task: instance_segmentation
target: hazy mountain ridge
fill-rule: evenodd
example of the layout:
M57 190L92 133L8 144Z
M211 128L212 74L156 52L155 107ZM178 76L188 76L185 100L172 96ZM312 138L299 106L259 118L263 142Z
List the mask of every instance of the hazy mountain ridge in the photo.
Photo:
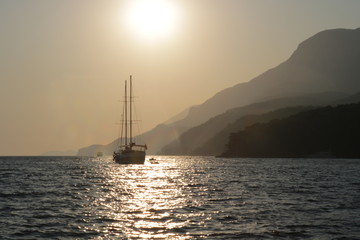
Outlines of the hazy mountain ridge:
M310 105L317 106L326 105L338 99L345 97L347 95L340 93L323 93L319 94L311 94L303 96L273 99L268 101L251 104L243 107L240 107L229 110L224 113L212 118L206 122L200 125L190 129L181 135L179 139L175 140L170 144L164 147L160 153L166 155L216 155L222 153L216 148L212 149L205 146L207 142L214 137L230 124L232 124L240 118L247 116L254 116L250 119L262 119L257 115L287 107L291 107L305 105ZM220 146L224 146L228 139L223 139L225 142ZM247 120L249 124L255 122ZM200 148L204 149L201 151L198 149Z
M225 89L216 94L202 104L192 107L186 117L169 125L163 124L144 134L142 138L148 145L150 154L156 153L164 146L175 140L184 132L190 128L203 123L213 117L223 113L230 109L276 98L297 96L327 92L342 92L350 94L360 91L360 68L357 66L360 61L360 28L353 30L343 29L327 30L319 33L301 43L289 59L276 67L269 70L248 82L238 84L233 87ZM91 155L91 149L82 148L79 152L87 155ZM110 144L105 146L106 149L112 147ZM151 139L149 143L147 139Z
M297 49L286 62L282 63L278 67L271 69L249 82L240 84L220 92L201 106L205 109L213 105L216 110L218 102L225 101L233 101L230 105L235 105L245 97L245 102L252 98L247 96L251 94L257 98L259 93L264 99L268 99L275 95L285 96L292 95L298 95L312 93L316 94L325 91L342 91L346 93L353 93L359 91L360 87L360 69L357 64L360 60L360 29L353 30L339 29L327 30L319 33L301 43ZM215 132L219 129L214 130L210 127L201 132L200 127L196 127L188 131L175 142L163 148L162 154L191 154L195 147L200 147L204 143L205 135L210 135L206 131ZM201 115L201 111L197 111L196 115ZM229 123L224 120L224 126ZM216 101L219 97L222 101ZM245 95L236 96L241 93ZM211 127L211 122L207 124ZM189 114L188 119L192 116Z
M163 146L177 138L186 130L190 127L179 126L172 124L167 125L165 124L161 124L153 129L139 136L134 137L136 143L140 138L142 142L146 143L149 149L148 154L156 154ZM79 149L77 155L80 156L95 156L97 152L101 152L105 155L112 155L114 151L117 147L119 142L119 138L110 143L106 145L96 144L86 147Z
M316 108L313 106L298 106L296 107L289 107L276 110L264 114L258 115L247 115L240 118L236 121L230 124L229 124L213 137L206 142L201 146L193 150L190 155L198 155L213 156L217 156L223 153L226 149L226 144L228 144L230 134L242 130L251 125L259 123L265 123L275 119L281 119L295 114L301 112Z
M354 94L344 98L338 99L340 100L334 101L331 105L333 106L347 104L355 103L360 102L360 92L355 94Z
M360 158L360 152L358 138L360 131L359 123L360 121L360 103L348 104L335 107L330 106L304 112L282 119L273 120L267 123L259 123L251 126L241 131L231 134L227 149L222 155L222 157L257 157L294 158L314 156L318 157L322 154L326 154L326 157L351 158Z
M327 30L319 33L301 43L296 50L287 61L265 72L259 76L248 82L239 84L220 92L201 105L193 109L187 117L189 119L193 118L198 119L198 123L208 119L210 114L216 115L225 111L223 106L228 106L228 109L249 104L266 99L290 96L329 91L344 92L354 93L360 90L360 80L359 82L360 70L358 63L360 59L360 28L355 30L338 29L332 30ZM182 121L191 121L185 119Z

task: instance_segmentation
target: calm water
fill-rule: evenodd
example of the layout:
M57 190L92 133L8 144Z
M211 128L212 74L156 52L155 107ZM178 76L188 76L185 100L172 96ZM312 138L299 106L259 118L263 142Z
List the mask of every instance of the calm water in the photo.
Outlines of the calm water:
M1 157L0 162L0 239L202 239L360 239L360 160L229 159L220 159L200 157L158 157L160 163L134 166L125 166L112 163L111 158L100 158L38 157Z

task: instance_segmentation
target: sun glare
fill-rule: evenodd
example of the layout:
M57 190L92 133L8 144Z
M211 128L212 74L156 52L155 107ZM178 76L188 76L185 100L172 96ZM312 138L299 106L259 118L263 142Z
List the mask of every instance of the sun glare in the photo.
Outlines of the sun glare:
M127 26L130 30L134 32L140 37L148 39L157 39L169 36L176 30L178 23L179 14L178 13L178 8L175 4L173 0L133 0L129 3L129 7L125 15L125 21Z

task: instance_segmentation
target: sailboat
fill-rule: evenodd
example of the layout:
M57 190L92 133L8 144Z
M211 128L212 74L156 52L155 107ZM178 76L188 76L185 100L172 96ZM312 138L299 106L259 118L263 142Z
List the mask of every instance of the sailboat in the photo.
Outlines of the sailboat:
M132 134L132 127L133 123L132 114L132 104L133 100L132 91L132 76L130 76L130 82L129 99L127 93L127 81L125 81L125 92L124 111L122 124L122 128L120 140L121 140L117 150L113 154L113 159L116 163L123 164L144 164L147 147L146 145L140 145L135 143ZM129 132L129 137L128 135Z

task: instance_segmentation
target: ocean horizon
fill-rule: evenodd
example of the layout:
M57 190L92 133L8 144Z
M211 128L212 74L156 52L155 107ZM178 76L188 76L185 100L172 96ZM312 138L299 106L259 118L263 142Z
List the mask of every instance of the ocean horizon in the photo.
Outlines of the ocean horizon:
M67 157L32 157L0 157L0 229L3 239L209 239L355 239L360 236L359 218L360 214L360 160L352 159L224 159L211 157L169 156L155 156L159 164L152 164L147 160L144 165L120 165L113 162L111 157L93 158Z

